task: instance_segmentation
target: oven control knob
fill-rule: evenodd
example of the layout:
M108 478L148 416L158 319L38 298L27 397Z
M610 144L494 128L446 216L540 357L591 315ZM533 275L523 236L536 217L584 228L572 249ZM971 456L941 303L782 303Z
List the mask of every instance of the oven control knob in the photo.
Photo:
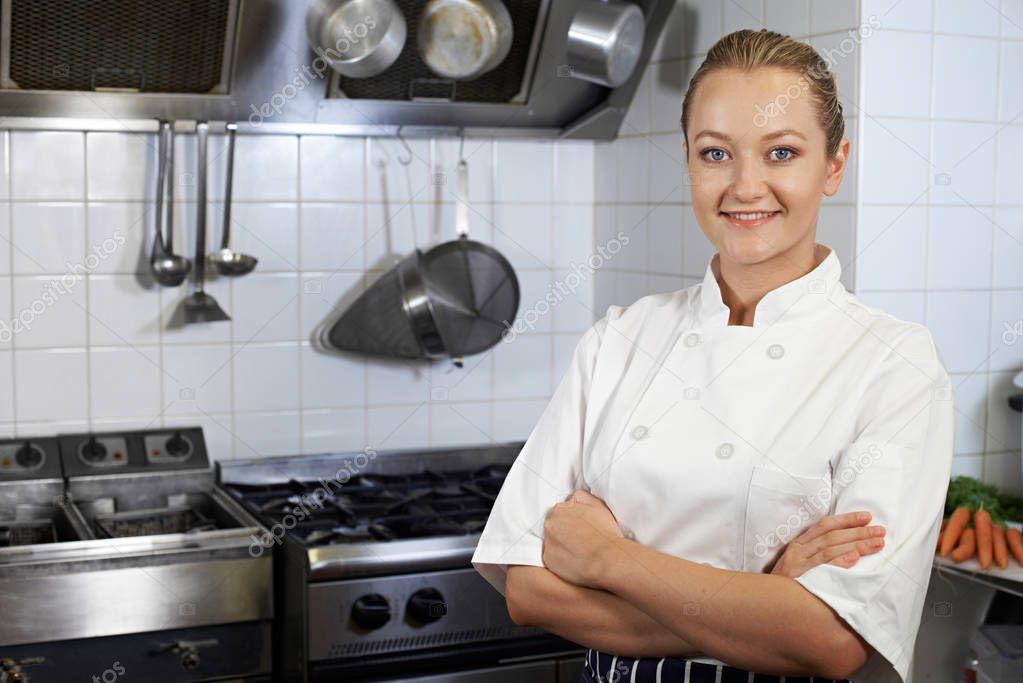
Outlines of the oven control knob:
M362 596L357 599L352 607L351 618L358 626L368 630L372 630L382 627L390 620L390 606L386 597L377 593L371 593Z
M442 594L436 588L423 588L413 593L408 600L406 611L412 618L421 623L428 623L436 621L447 613L446 603Z
M165 447L168 454L177 458L182 458L190 453L191 449L191 442L179 432L175 432L173 436L166 441Z
M38 467L42 463L44 456L42 450L37 446L26 440L24 445L15 452L15 462L21 467L27 469L32 469Z
M90 439L81 447L80 452L81 456L88 462L95 462L103 460L107 454L107 450L106 446L94 437L90 437Z

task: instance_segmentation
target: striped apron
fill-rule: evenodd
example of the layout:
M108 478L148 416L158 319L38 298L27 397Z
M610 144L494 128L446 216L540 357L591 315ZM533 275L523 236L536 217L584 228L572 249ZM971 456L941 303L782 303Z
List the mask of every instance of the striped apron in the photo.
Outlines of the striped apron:
M633 658L612 655L588 648L580 683L852 683L847 680L840 681L819 677L799 677L758 674L734 667L693 661L689 659L676 657L654 658Z

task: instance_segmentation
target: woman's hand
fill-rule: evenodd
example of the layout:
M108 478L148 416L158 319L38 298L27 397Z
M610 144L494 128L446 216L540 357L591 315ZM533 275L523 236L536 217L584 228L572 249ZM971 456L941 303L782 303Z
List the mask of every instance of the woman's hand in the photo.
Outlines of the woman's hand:
M796 578L815 566L829 563L838 567L849 568L856 564L860 557L878 552L883 548L885 529L881 526L865 526L871 518L870 512L861 511L826 516L789 542L772 567L764 572Z
M545 566L564 580L579 586L596 588L595 576L604 551L610 543L623 536L611 511L601 499L583 490L576 490L566 501L555 504L549 511L545 519L542 558Z

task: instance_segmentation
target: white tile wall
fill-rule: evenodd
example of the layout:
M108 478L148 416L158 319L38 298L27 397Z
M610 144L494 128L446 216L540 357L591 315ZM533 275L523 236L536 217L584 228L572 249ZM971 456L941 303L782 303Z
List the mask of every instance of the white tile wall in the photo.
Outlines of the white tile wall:
M1023 218L1019 190L1023 178L1015 161L1023 151L1023 101L1018 84L1023 73L1023 34L1016 24L1023 4L1016 2L974 3L967 0L863 0L861 22L876 17L881 29L862 42L864 107L858 114L863 131L860 218L857 231L857 283L865 299L900 316L924 323L930 328L953 378L956 396L956 471L974 474L1011 491L1023 492L1019 471L1020 416L1007 408L1006 397L1019 391L1010 380L1023 366L1023 345L1015 342L1023 328Z
M190 290L158 288L148 275L156 153L154 135L0 130L0 435L45 434L58 431L198 424L204 427L213 456L222 459L290 453L445 445L526 438L571 350L555 342L554 330L574 341L593 321L593 278L587 279L512 343L466 360L465 365L390 362L322 352L311 343L314 330L332 310L354 299L396 256L453 237L459 140L411 140L411 164L401 164L404 148L397 139L238 135L232 224L234 247L260 259L255 273L236 280L211 277L206 287L232 315L232 322L173 328L177 307ZM586 262L593 250L594 146L591 142L467 139L463 148L470 167L470 236L499 247L517 266L523 293L520 311L535 308L574 264ZM176 248L192 253L196 215L194 135L176 137ZM218 242L223 211L224 135L210 139L208 247Z

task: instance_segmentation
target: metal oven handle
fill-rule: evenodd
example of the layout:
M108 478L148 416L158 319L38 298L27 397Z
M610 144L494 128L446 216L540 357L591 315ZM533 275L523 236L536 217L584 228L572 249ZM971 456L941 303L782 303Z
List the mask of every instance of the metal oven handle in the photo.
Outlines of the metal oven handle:
M152 654L156 655L166 653L181 654L181 667L187 670L194 670L200 665L200 659L198 649L204 647L213 647L219 645L218 639L208 639L199 641L188 641L182 640L167 644L154 651Z

